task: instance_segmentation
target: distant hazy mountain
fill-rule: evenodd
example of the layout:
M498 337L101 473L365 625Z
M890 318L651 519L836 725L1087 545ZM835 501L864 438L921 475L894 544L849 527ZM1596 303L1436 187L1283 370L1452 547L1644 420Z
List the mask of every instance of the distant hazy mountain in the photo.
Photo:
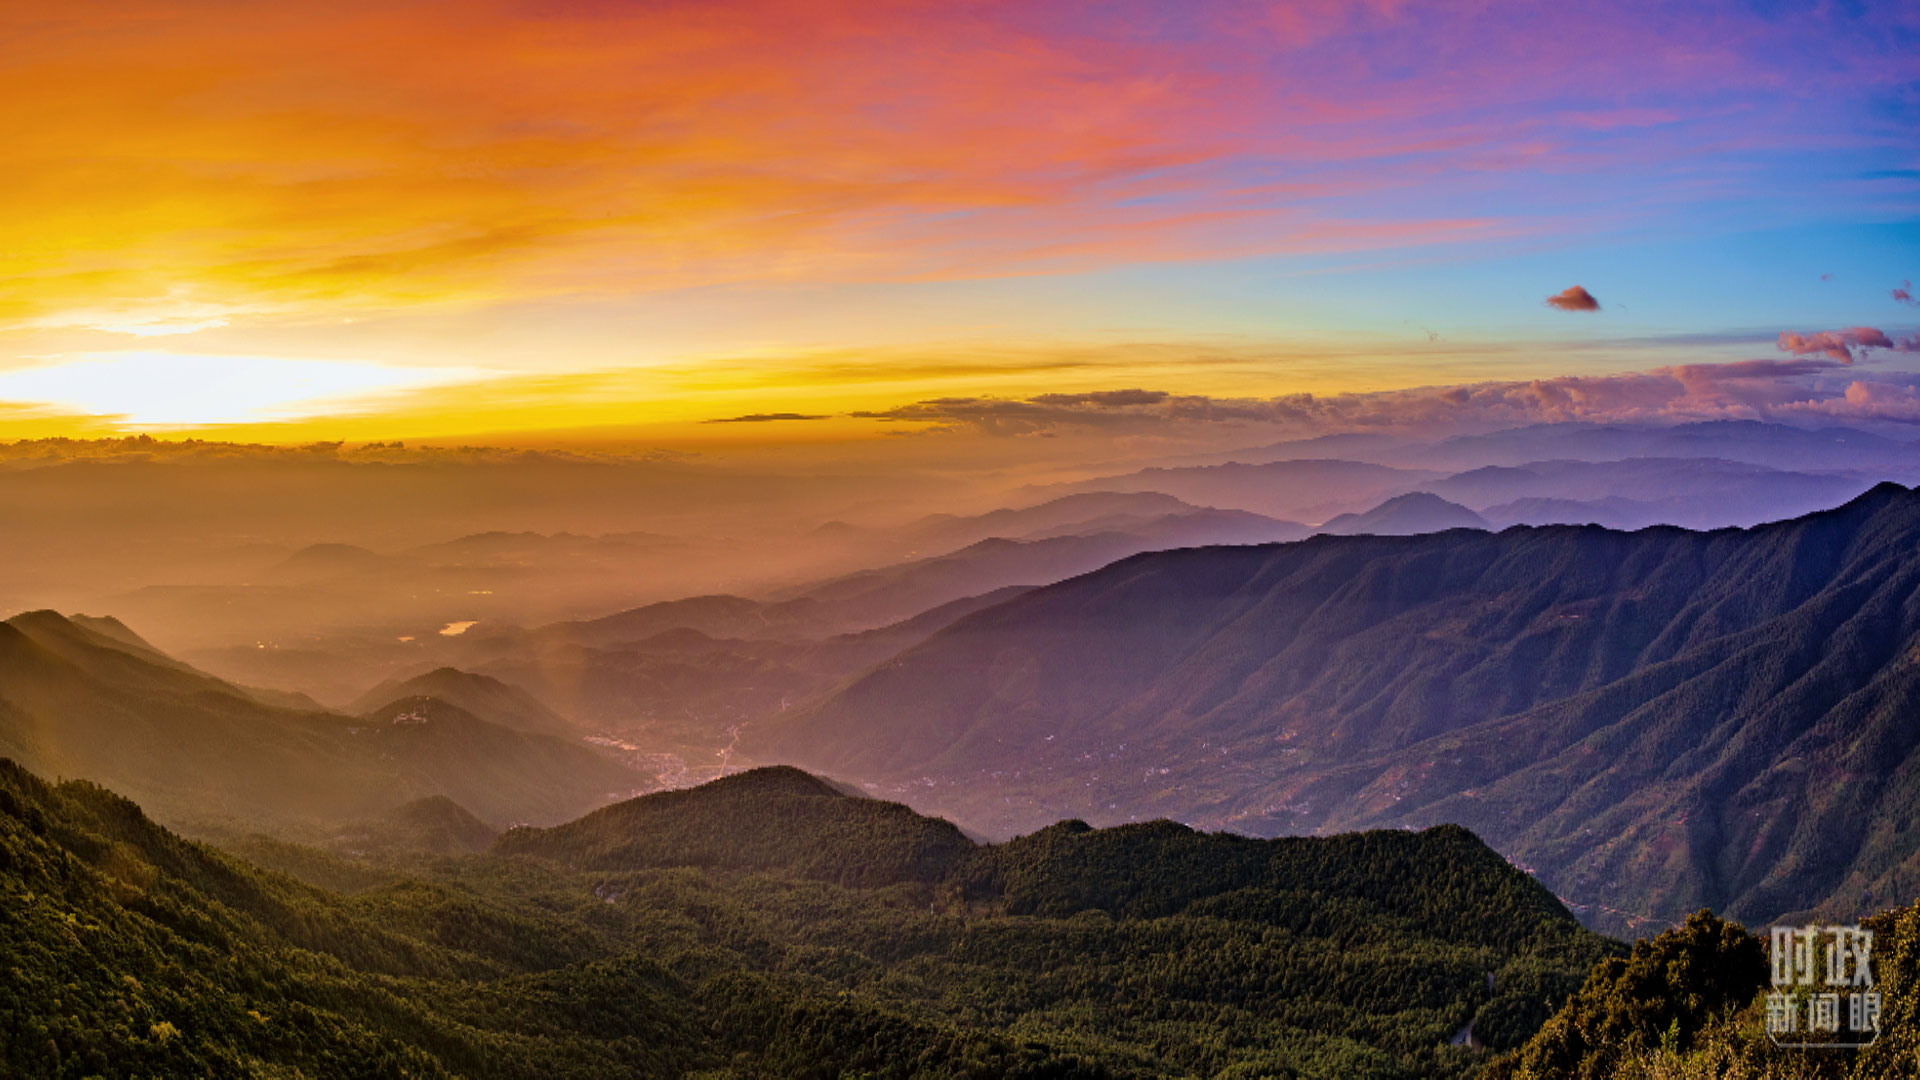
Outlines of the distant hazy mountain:
M1869 906L1920 886L1920 844L1906 823L1920 757L1920 603L1920 495L1888 483L1839 509L1741 532L1618 531L1558 526L1398 538L1324 536L1289 545L1150 553L978 612L865 674L788 722L749 732L747 751L877 783L976 827L1007 834L1068 814L1107 822L1159 815L1268 834L1383 825L1463 822L1610 926L1636 916L1673 921L1703 904L1757 921L1822 905Z
M1710 458L1765 466L1791 471L1863 471L1891 478L1920 478L1920 445L1846 427L1804 428L1762 421L1720 420L1664 426L1628 424L1560 423L1534 425L1480 435L1456 437L1408 451L1417 460L1455 468L1521 464L1552 459L1617 460L1631 458Z
M1674 508L1659 503L1616 497L1606 497L1587 501L1540 497L1525 497L1485 508L1480 514L1492 528L1499 529L1515 524L1544 525L1562 524L1575 525L1593 524L1608 528L1629 531L1663 523Z
M361 546L338 543L318 543L301 548L267 571L273 580L284 583L312 582L355 575L380 573L399 569L407 565L404 560L380 554Z
M348 711L356 715L367 714L398 701L426 697L438 699L494 724L516 730L571 737L580 733L574 724L522 689L490 676L466 672L450 667L442 667L410 678L387 680L369 690L349 706Z
M1488 529L1488 521L1467 508L1429 493L1417 492L1395 497L1364 513L1340 515L1324 523L1316 532L1336 535L1413 535L1455 528Z
M1264 464L1229 463L1216 465L1146 469L1126 474L1039 489L1035 492L1159 492L1197 505L1244 510L1285 520L1322 520L1337 513L1361 511L1385 498L1404 493L1441 474L1432 471L1396 468L1355 461L1327 459L1278 461Z
M765 602L734 596L704 596L653 604L597 619L554 624L528 631L484 627L472 633L473 647L491 655L507 649L577 645L599 648L632 645L669 630L689 629L714 638L765 639L816 638L888 625L950 603L1008 588L1044 585L1095 569L1141 551L1212 544L1247 544L1299 538L1307 533L1305 526L1242 512L1196 509L1160 496L1122 496L1122 505L1176 508L1177 512L1125 518L1114 530L1085 533L1077 531L1022 540L992 537L941 555L892 564L790 589ZM1064 512L1051 503L1052 510L1030 516L1018 511L996 520L1003 526L1040 528ZM1111 502L1096 496L1078 505L1086 514L1113 509ZM936 530L951 539L977 530L977 519L956 519L966 522L960 531Z
M49 612L33 612L0 623L0 753L56 775L90 779L135 793L169 820L193 824L272 828L342 822L379 814L411 799L443 793L492 821L559 820L644 786L644 779L585 746L496 726L434 699L409 699L363 719L281 706L133 644Z
M1510 517L1521 500L1552 499L1558 508L1571 501L1618 507L1627 504L1646 509L1653 517L1639 524L1663 523L1703 529L1750 525L1798 516L1846 501L1871 487L1873 481L1860 475L1795 472L1724 460L1689 458L1638 458L1603 462L1565 460L1537 461L1514 467L1488 466L1423 484L1421 489L1484 512L1498 506Z
M821 623L840 630L883 625L952 601L1006 587L1045 585L1096 569L1139 552L1215 544L1247 544L1296 539L1308 531L1298 524L1228 511L1192 511L1129 524L1118 531L1053 536L1031 540L986 539L946 555L860 572L802 589L774 611L797 605L815 615Z
M806 603L775 605L738 596L710 595L651 604L599 618L550 624L527 632L508 631L509 644L545 646L574 645L601 647L640 642L669 630L692 629L709 636L731 638L755 638L813 634L819 632L819 614ZM469 644L485 644L491 636L485 627L473 632Z
M696 772L720 768L724 760L715 754L732 741L730 727L803 704L843 679L919 643L958 618L1029 591L1027 586L1010 586L982 595L949 602L897 623L865 631L818 638L719 637L687 626L661 630L646 638L594 646L565 642L489 649L491 658L480 661L484 671L532 691L595 730L644 736L654 752L677 753Z
M510 532L496 530L466 535L453 540L418 546L408 550L408 556L450 565L491 565L540 562L560 558L575 560L614 561L630 558L637 554L691 548L693 543L684 538L637 532L614 533L598 536L586 536L564 532L549 534L528 531Z
M1920 481L1920 445L1848 427L1803 428L1759 421L1712 421L1673 425L1569 423L1541 424L1426 443L1372 434L1345 434L1279 443L1041 490L1157 492L1204 505L1245 509L1283 518L1312 520L1361 511L1391 496L1423 489L1478 511L1536 498L1600 504L1623 499L1647 504L1649 517L1610 515L1605 505L1587 509L1545 508L1536 520L1525 505L1505 506L1504 523L1547 523L1567 516L1637 527L1658 522L1701 528L1745 525L1797 515L1842 502L1879 480ZM1718 492L1714 500L1699 500L1700 491Z
M1034 506L1000 509L972 516L931 515L895 531L905 542L929 555L949 551L989 538L1016 539L1038 534L1065 535L1075 532L1109 531L1115 522L1142 522L1201 509L1174 497L1156 492L1093 492L1052 499ZM1084 528L1090 522L1100 523L1092 529Z

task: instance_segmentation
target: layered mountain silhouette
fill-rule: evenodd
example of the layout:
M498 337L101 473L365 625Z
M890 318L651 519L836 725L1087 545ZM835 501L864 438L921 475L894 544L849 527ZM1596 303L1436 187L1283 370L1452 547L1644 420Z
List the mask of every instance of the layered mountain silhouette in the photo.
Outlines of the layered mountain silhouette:
M1711 458L1793 471L1870 472L1896 479L1920 479L1920 444L1855 427L1835 426L1810 428L1759 420L1711 420L1672 424L1559 421L1428 441L1368 432L1346 432L1270 444L1179 462L1193 465L1234 461L1257 464L1300 459L1332 458L1423 469L1464 470L1490 465L1517 466L1545 460L1617 461L1633 458Z
M278 828L349 821L386 812L411 799L441 794L499 826L520 821L558 821L646 786L645 779L585 745L490 723L438 698L413 696L357 718L289 704L288 699L227 684L159 653L117 623L71 619L42 610L0 622L0 752L48 774L92 779L134 794L166 819L200 827Z
M718 594L658 603L603 617L524 629L479 625L456 642L463 664L526 689L583 723L605 727L644 723L674 744L697 743L732 725L784 710L818 695L845 677L916 643L953 620L1030 588L1088 572L1142 551L1209 544L1242 544L1304 537L1306 527L1248 513L1197 508L1163 496L1090 495L1069 497L1017 512L925 521L907 531L959 540L983 528L1067 529L1067 533L1020 540L996 537L974 541L956 551L838 577L764 600ZM362 696L361 706L382 692Z
M1920 887L1920 836L1911 829L1920 729L1910 723L1920 695L1920 494L1886 483L1838 509L1745 530L1530 528L1403 537L1321 536L1293 544L1146 553L965 617L787 720L750 730L746 750L865 781L992 833L1023 832L1068 815L1106 823L1159 816L1266 835L1455 822L1472 828L1604 925L1677 920L1705 905L1753 922L1811 909L1868 907Z
M1412 450L1409 456L1420 461L1465 468L1487 465L1517 465L1549 459L1578 459L1601 462L1637 458L1709 458L1793 471L1831 471L1868 470L1895 477L1920 478L1920 445L1849 427L1804 428L1786 424L1749 420L1715 420L1672 425L1651 425L1568 422L1531 425L1480 435L1458 436Z
M1423 490L1476 509L1498 524L1598 523L1616 521L1638 527L1659 523L1694 528L1741 527L1800 515L1836 505L1867 491L1874 480L1855 473L1817 473L1708 458L1633 458L1614 461L1542 460L1515 466L1485 466L1421 485ZM1589 517L1580 517L1570 504L1588 507ZM1542 510L1539 521L1528 515L1531 509ZM1534 500L1553 500L1545 506L1536 506Z
M1154 491L1126 492L1095 491L1050 499L1032 506L1010 507L970 516L934 514L894 530L845 530L836 539L851 541L885 539L895 546L928 556L951 552L986 539L1027 540L1111 532L1150 535L1209 532L1213 543L1266 542L1305 535L1302 525L1237 510L1219 510ZM1248 536L1247 540L1233 539L1236 534Z
M1027 586L1008 586L988 593L954 600L895 623L862 631L812 638L792 624L773 623L778 633L755 615L768 606L741 598L711 597L642 608L597 622L541 630L530 636L482 636L471 643L472 662L487 675L525 689L588 726L614 731L644 725L660 749L685 748L711 757L716 733L725 738L725 728L809 701L846 678L921 641L957 619L1029 591Z
M1429 470L1396 468L1367 462L1332 459L1291 459L1256 464L1234 461L1219 464L1149 468L1122 475L1091 479L1038 491L1159 493L1204 506L1239 509L1284 520L1316 521L1340 513L1361 511L1383 499L1406 492L1442 474Z
M1143 551L1206 545L1263 543L1300 538L1308 533L1306 526L1242 511L1195 507L1167 496L1099 494L1063 497L1035 507L976 516L928 519L894 533L898 545L951 550L793 587L761 601L730 595L700 596L652 604L596 619L567 621L524 631L507 627L476 630L472 640L484 649L577 645L600 647L630 645L669 630L692 629L712 637L752 639L820 637L869 629L905 620L950 603L1005 588L1049 584Z

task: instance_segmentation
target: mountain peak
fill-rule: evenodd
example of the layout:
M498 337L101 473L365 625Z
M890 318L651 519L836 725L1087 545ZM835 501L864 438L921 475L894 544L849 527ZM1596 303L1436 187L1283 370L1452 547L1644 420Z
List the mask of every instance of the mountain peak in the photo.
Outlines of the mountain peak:
M849 885L873 886L912 881L929 882L946 877L975 847L953 823L919 814L901 804L853 795L820 777L790 766L769 766L724 777L696 787L644 795L602 809L570 823L547 829L515 828L494 845L496 854L535 856L578 869L615 870L687 866L741 872L777 872Z
M574 725L526 690L490 676L445 665L406 679L390 679L367 691L347 707L355 715L385 714L395 704L422 699L434 699L491 723L515 730L572 737L578 734Z
M1321 526L1319 532L1337 535L1411 535L1436 532L1457 528L1489 529L1488 522L1473 510L1429 492L1419 491L1391 497L1364 513L1338 515Z
M757 795L808 798L851 798L858 797L820 777L792 765L771 765L758 767L721 777L692 790L704 792L716 796L723 794L730 796Z

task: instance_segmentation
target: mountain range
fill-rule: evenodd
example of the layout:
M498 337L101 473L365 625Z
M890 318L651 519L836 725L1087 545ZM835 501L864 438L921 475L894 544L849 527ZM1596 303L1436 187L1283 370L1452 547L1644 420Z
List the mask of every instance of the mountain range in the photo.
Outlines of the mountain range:
M787 760L875 786L994 835L1024 832L1066 815L1110 823L1161 816L1266 836L1457 821L1470 827L1604 926L1671 924L1703 905L1755 922L1810 910L1857 911L1920 888L1912 799L1920 738L1909 723L1920 693L1920 494L1886 483L1837 509L1744 530L1517 528L1410 536L1319 536L1298 543L1149 553L1022 595L963 618L807 707L748 729L741 749L762 760Z
M116 621L31 612L0 623L0 753L52 775L103 780L133 794L167 820L198 828L319 829L390 810L411 799L443 794L495 824L559 820L652 785L650 780L585 744L489 722L439 698L414 695L390 699L361 715L336 714L280 692L254 691L215 679L158 652Z
M1384 502L1413 493L1429 493L1479 513L1496 525L1607 522L1635 528L1658 523L1700 528L1743 526L1800 515L1844 502L1889 474L1920 477L1920 453L1910 465L1890 470L1859 468L1813 471L1707 457L1629 457L1604 461L1570 457L1532 458L1516 464L1481 465L1453 473L1326 459L1163 467L1079 482L1074 489L1091 491L1162 492L1209 505L1328 525L1346 516L1375 511Z

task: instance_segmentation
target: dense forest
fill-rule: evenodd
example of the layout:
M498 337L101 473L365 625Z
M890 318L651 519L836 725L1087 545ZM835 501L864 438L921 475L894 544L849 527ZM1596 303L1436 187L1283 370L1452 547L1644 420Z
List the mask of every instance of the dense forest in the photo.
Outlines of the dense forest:
M83 781L52 785L7 762L0 780L0 1072L24 1076L163 1075L607 1077L638 1076L1470 1076L1496 1048L1518 1046L1616 945L1581 928L1551 895L1460 828L1267 841L1198 833L1167 822L1096 831L1073 821L1000 846L979 846L949 825L785 769L757 770L695 789L634 799L555 830L514 829L485 854L385 855L377 863L264 839L245 850L272 870L167 832L125 799ZM400 821L440 821L446 808L414 807Z
M1878 1037L1864 1050L1814 1050L1778 1047L1766 1034L1765 1001L1771 982L1764 941L1739 925L1699 911L1683 925L1636 943L1629 955L1599 962L1576 994L1522 1048L1487 1064L1483 1080L1871 1080L1920 1076L1920 903L1863 920L1862 925L1875 934L1873 973L1885 1004Z
M53 785L0 760L0 1076L653 1077L1483 1077L1487 1080L1858 1080L1920 1073L1920 904L1871 918L1885 1032L1869 1050L1825 1053L1778 1049L1765 1037L1766 944L1745 928L1705 912L1630 949L1582 929L1553 896L1458 826L1263 841L1158 822L1099 830L1071 820L1000 845L979 845L951 825L788 768L757 769L692 789L635 798L559 827L492 834L444 799L411 804L353 836L363 858L264 837L234 839L235 854L173 835L124 798L84 781Z

